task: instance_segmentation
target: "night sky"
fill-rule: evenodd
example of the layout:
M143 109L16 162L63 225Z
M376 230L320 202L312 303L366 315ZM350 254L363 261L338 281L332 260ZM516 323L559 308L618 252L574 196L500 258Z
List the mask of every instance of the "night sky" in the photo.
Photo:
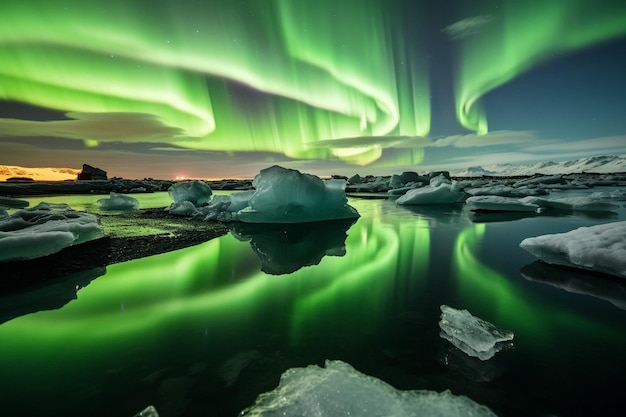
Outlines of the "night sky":
M626 155L626 2L622 0L466 0L452 1L366 0L150 1L112 0L104 1L3 0L0 5L0 165L80 168L84 162L105 169L111 177L168 179L173 177L212 178L253 177L260 169L276 164L320 175L389 174L407 170L458 169L470 166L570 159L603 155Z

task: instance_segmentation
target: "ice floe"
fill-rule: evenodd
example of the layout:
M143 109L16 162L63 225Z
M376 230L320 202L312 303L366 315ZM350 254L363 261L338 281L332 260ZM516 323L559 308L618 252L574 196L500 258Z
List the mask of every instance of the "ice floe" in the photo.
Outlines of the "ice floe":
M62 204L53 204L41 203L30 209L19 210L12 214L0 218L0 262L15 260L21 260L32 259L49 255L57 252L66 247L86 242L103 236L103 230L96 216L91 214L72 210L69 206Z
M491 195L482 195L478 196L469 197L466 201L468 208L473 211L503 211L526 212L537 212L539 209L539 205L529 202L514 198Z
M441 330L440 336L450 342L459 349L470 356L476 357L482 360L487 360L493 357L499 351L510 346L514 336L513 332L499 328L488 322L474 316L466 310L458 310L446 305L441 305L440 307L442 314L439 322L439 326Z
M619 207L616 205L591 196L587 197L546 198L529 196L520 199L521 202L535 204L546 209L553 209L573 211L611 211L615 210Z
M443 204L449 204L463 202L468 195L458 189L457 185L442 174L431 179L429 185L425 187L410 189L396 200L396 204L403 205L420 205Z
M524 239L520 244L521 248L547 263L591 270L622 277L626 277L626 221L621 221L580 228L564 233L543 235Z
M356 371L352 366L344 362L327 360L324 368L314 365L303 368L291 368L283 373L278 387L272 391L260 395L252 406L241 412L241 416L359 416L380 417L384 416L421 417L445 416L450 417L470 416L479 417L493 417L497 416L487 407L477 403L467 397L454 395L449 391L439 392L423 390L404 391L398 390L381 380Z

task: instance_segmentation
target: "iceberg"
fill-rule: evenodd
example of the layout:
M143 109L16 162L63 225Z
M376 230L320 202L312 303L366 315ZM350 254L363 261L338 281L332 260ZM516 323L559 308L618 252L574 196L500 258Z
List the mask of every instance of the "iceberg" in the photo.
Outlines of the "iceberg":
M441 305L440 308L442 312L439 324L441 330L440 336L450 342L459 349L470 356L476 357L484 361L491 358L502 349L510 347L512 343L506 343L512 341L514 337L513 332L507 330L501 329L490 323L474 316L466 310L458 310L446 305Z
M284 372L276 389L260 395L254 404L239 414L243 416L359 416L376 417L380 416L425 417L445 416L450 417L472 416L477 417L493 417L497 416L487 407L477 403L467 397L454 395L449 391L438 392L423 390L404 391L396 389L381 380L356 371L350 364L337 360L326 360L324 369L314 364L303 368L291 368Z
M209 185L202 181L195 180L191 181L187 181L173 184L168 188L168 194L176 204L183 201L188 201L196 206L205 205L210 199L212 195L212 191Z
M546 263L590 270L621 277L626 278L626 221L615 222L580 228L564 233L543 235L524 239L520 244L520 247Z
M0 262L33 259L49 255L58 252L66 247L102 237L104 232L96 216L91 214L72 210L69 206L62 204L55 205L45 203L41 203L30 209L19 210L12 214L0 218Z
M139 206L139 201L133 197L123 194L118 193L111 191L109 197L109 198L97 200L103 210L136 210Z
M347 198L345 194L345 180L333 179L325 181L316 176L277 166L273 166L261 171L254 179L252 183L255 190L249 197L248 206L236 212L235 220L252 223L292 223L355 218L359 217L358 212L352 207L347 204Z

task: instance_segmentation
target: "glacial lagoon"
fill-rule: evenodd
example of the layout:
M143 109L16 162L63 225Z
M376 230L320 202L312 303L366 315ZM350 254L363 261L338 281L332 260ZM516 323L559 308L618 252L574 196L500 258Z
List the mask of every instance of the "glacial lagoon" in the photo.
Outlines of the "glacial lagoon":
M432 206L398 206L391 200L349 198L349 202L362 216L357 220L294 226L233 227L230 234L185 249L81 272L62 280L77 288L77 297L59 309L16 315L9 309L34 303L42 297L31 290L0 296L1 317L11 317L0 324L0 407L6 416L133 416L150 404L163 416L234 416L253 403L259 394L274 389L286 369L340 360L401 390L449 390L488 407L499 416L595 416L621 407L622 389L626 384L626 283L581 271L546 266L518 246L524 238L626 219L624 201L615 212L472 216L464 205ZM466 355L439 335L440 305L461 309L514 333L513 346L484 361ZM40 201L65 202L77 210L98 211L97 196L28 197L32 206ZM137 194L142 208L167 206L170 201L167 193ZM596 190L553 192L558 197L581 195Z

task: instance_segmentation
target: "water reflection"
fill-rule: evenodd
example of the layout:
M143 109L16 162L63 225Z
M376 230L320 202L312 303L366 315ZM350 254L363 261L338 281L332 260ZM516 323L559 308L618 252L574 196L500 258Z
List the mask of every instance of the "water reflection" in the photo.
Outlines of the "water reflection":
M528 280L538 282L556 287L571 293L587 295L604 300L623 310L626 310L626 287L623 282L619 282L613 277L607 276L603 274L571 268L554 266L540 261L536 261L521 268L520 271L521 275Z
M318 265L324 256L342 256L346 255L345 241L347 237L347 230L355 223L356 219L342 220L310 223L290 224L267 224L229 223L230 232L238 239L242 241L248 241L261 262L261 270L266 273L274 275L288 274L306 266Z
M273 389L281 373L289 367L302 366L331 357L364 363L390 383L418 390L430 383L435 390L454 388L454 373L464 376L458 392L466 395L479 393L472 384L463 392L465 380L486 382L502 376L498 381L499 394L520 404L545 396L527 397L529 385L548 391L553 380L565 384L564 392L587 380L575 370L563 378L559 373L570 368L572 354L598 361L609 354L596 354L592 348L599 345L612 356L611 363L592 367L602 377L612 370L625 339L617 315L603 321L590 312L547 297L518 275L519 265L512 261L512 272L501 271L496 260L518 251L519 228L528 229L528 224L471 224L462 211L408 210L385 200L353 202L362 216L355 224L330 230L233 230L245 243L230 234L193 247L107 266L106 273L76 293L78 298L58 310L27 314L0 325L0 392L4 392L3 408L14 415L81 415L86 410L94 410L91 415L132 415L150 403L165 415L235 415L261 392ZM478 316L515 332L516 348L492 362L480 364L442 344L437 331L440 303L468 309ZM491 230L500 227L495 253L485 253ZM294 269L293 273L269 276L261 268L271 271ZM289 247L300 259L292 264L285 253ZM303 269L295 265L317 263ZM607 311L624 313L607 305ZM66 403L71 395L72 409Z
M13 291L7 294L0 295L0 323L13 319L17 317L39 311L59 309L71 301L77 299L77 293L80 289L85 287L94 279L105 274L106 270L103 266L70 274L63 278L55 280L44 285L39 285ZM40 269L39 275L46 272Z
M502 374L506 369L506 363L501 356L496 356L488 361L484 361L476 357L471 357L450 343L444 343L440 348L437 354L437 361L449 369L453 372L461 375L468 380L478 382L488 382L492 381Z

